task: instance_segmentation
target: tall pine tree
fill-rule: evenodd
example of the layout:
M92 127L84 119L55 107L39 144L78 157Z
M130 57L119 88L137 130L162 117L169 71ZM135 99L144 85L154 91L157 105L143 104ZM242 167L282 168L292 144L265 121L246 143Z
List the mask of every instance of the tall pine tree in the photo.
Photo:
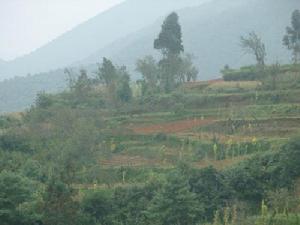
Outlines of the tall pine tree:
M161 50L164 55L170 55L170 54L174 55L178 55L185 50L184 49L182 42L182 36L181 27L178 20L179 20L177 13L173 12L167 17L163 23L161 31L158 38L154 41L154 48L160 50Z

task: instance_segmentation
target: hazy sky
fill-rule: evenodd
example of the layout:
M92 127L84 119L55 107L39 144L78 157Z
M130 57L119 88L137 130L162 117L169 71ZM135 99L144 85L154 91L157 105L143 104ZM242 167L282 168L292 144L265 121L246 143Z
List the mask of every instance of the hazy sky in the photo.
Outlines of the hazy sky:
M0 0L0 59L10 60L30 52L35 49L47 43L68 30L116 4L121 2L124 0Z

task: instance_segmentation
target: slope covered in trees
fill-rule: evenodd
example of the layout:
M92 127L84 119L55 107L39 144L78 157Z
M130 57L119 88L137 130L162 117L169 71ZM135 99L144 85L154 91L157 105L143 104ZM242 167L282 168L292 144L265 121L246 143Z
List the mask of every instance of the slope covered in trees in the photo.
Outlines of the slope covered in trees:
M280 0L270 0L264 1L252 0L248 1L234 0L229 2L224 0L217 0L208 2L202 6L190 8L178 11L183 29L183 42L187 51L194 55L196 60L196 64L201 71L199 79L210 79L218 77L219 71L223 66L227 64L233 67L238 67L245 64L254 63L253 60L242 52L239 45L239 39L241 35L245 35L252 31L257 32L262 39L269 41L266 45L267 59L268 62L278 61L282 63L287 62L292 59L282 44L282 38L285 32L286 27L290 22L291 13L298 6L298 2L294 0L288 2ZM160 27L161 21L108 46L84 61L83 64L93 63L100 57L107 56L120 64L126 64L129 68L133 69L136 59L148 54L153 54L152 41ZM235 18L239 18L238 22Z
M180 17L174 12L167 16L152 43L159 56L158 60L148 56L138 61L137 69L143 76L135 85L130 85L130 76L125 66L119 66L106 57L97 66L94 76L82 69L78 73L66 68L65 73L69 76L67 89L57 94L39 93L35 104L26 112L0 116L0 222L6 225L118 225L123 224L150 225L187 225L209 224L216 225L299 225L300 151L300 138L294 135L300 133L300 64L282 65L278 63L273 65L263 64L258 59L256 65L235 70L225 67L224 78L229 74L238 81L225 81L221 79L207 81L189 82L187 78L194 70L194 63L186 54L181 35ZM242 76L245 69L257 75L250 80Z
M285 33L285 28L290 22L291 12L299 5L297 0L286 1L278 0L268 0L264 1L252 0L248 1L234 0L229 2L224 0L213 0L198 7L194 6L183 10L178 10L182 27L183 43L187 52L191 53L199 70L199 78L203 80L219 77L219 72L226 64L232 67L238 67L245 64L254 63L252 57L244 54L241 50L239 44L239 37L245 35L254 30L266 42L267 63L278 61L282 63L290 61L291 57L288 51L282 44L282 38ZM134 79L141 76L135 72L135 65L138 58L151 54L156 58L160 57L153 49L152 41L159 31L162 18L152 25L153 21L167 13L169 9L176 6L165 1L153 2L148 4L159 4L156 8L149 6L145 7L149 12L138 11L139 4L144 7L145 3L141 2L134 7L142 21L148 21L149 26L143 25L131 29L132 34L123 30L125 26L119 29L115 28L120 34L113 37L102 45L102 38L93 33L100 33L108 27L103 28L96 22L98 17L88 23L85 29L85 24L65 36L66 40L59 45L59 49L63 49L63 43L71 44L73 53L66 52L70 64L75 56L79 62L72 64L76 69L83 67L92 72L96 70L96 65L103 57L107 57L120 65L126 65ZM34 79L38 82L34 88L29 84L26 88L26 92L19 90L18 95L20 100L22 95L29 96L22 106L11 97L1 104L4 112L22 108L33 102L37 91L44 91L61 90L56 84L66 79L60 71L53 70L48 76L46 72ZM73 46L80 46L85 49L85 38L78 34L79 31L96 39L96 43L88 41L91 45L89 49L91 56L87 57L80 51ZM17 77L8 84L10 90L15 90L18 85L31 83ZM38 56L38 61L33 60L35 66L42 66L48 64L44 61L48 58ZM56 54L50 44L49 51L56 55L63 56L64 54ZM81 45L69 40L79 38ZM55 56L55 62L64 62ZM178 1L178 9L184 5ZM8 96L16 94L11 92L6 92ZM108 17L111 13L107 12L104 16ZM152 14L152 10L158 11ZM193 4L198 1L189 2ZM31 64L26 62L26 66ZM105 23L105 26L111 25Z

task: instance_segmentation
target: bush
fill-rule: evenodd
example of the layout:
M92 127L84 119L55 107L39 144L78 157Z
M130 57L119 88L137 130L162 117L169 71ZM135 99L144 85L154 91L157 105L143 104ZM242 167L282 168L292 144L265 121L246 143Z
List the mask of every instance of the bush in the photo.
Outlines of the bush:
M31 147L29 142L25 136L21 134L12 133L8 132L10 133L7 133L0 135L0 149L7 151L13 151L28 152L32 152L33 150Z
M164 133L159 133L155 135L154 139L156 142L160 142L168 140L167 139L167 135Z
M262 216L256 219L255 225L300 225L300 219L299 215L295 214L275 214L277 215L272 215Z
M239 69L241 70L226 69L222 70L223 78L226 81L252 81L260 79L262 76L263 75L261 70L260 70L255 66L250 66L248 67L243 67Z
M102 191L97 191L95 192L89 193L82 201L81 207L82 207L84 213L88 215L94 221L98 224L108 224L110 216L112 213L112 201L111 196L110 196L106 193Z

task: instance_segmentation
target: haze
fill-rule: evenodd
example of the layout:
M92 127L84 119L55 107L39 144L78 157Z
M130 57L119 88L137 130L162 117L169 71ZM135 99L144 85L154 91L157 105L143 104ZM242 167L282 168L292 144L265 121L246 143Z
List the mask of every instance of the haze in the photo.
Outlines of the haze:
M92 17L123 1L124 0L40 0L0 0L0 28L1 32L0 39L0 58L6 60L11 60L19 56L29 53L45 44L79 24L80 24Z

